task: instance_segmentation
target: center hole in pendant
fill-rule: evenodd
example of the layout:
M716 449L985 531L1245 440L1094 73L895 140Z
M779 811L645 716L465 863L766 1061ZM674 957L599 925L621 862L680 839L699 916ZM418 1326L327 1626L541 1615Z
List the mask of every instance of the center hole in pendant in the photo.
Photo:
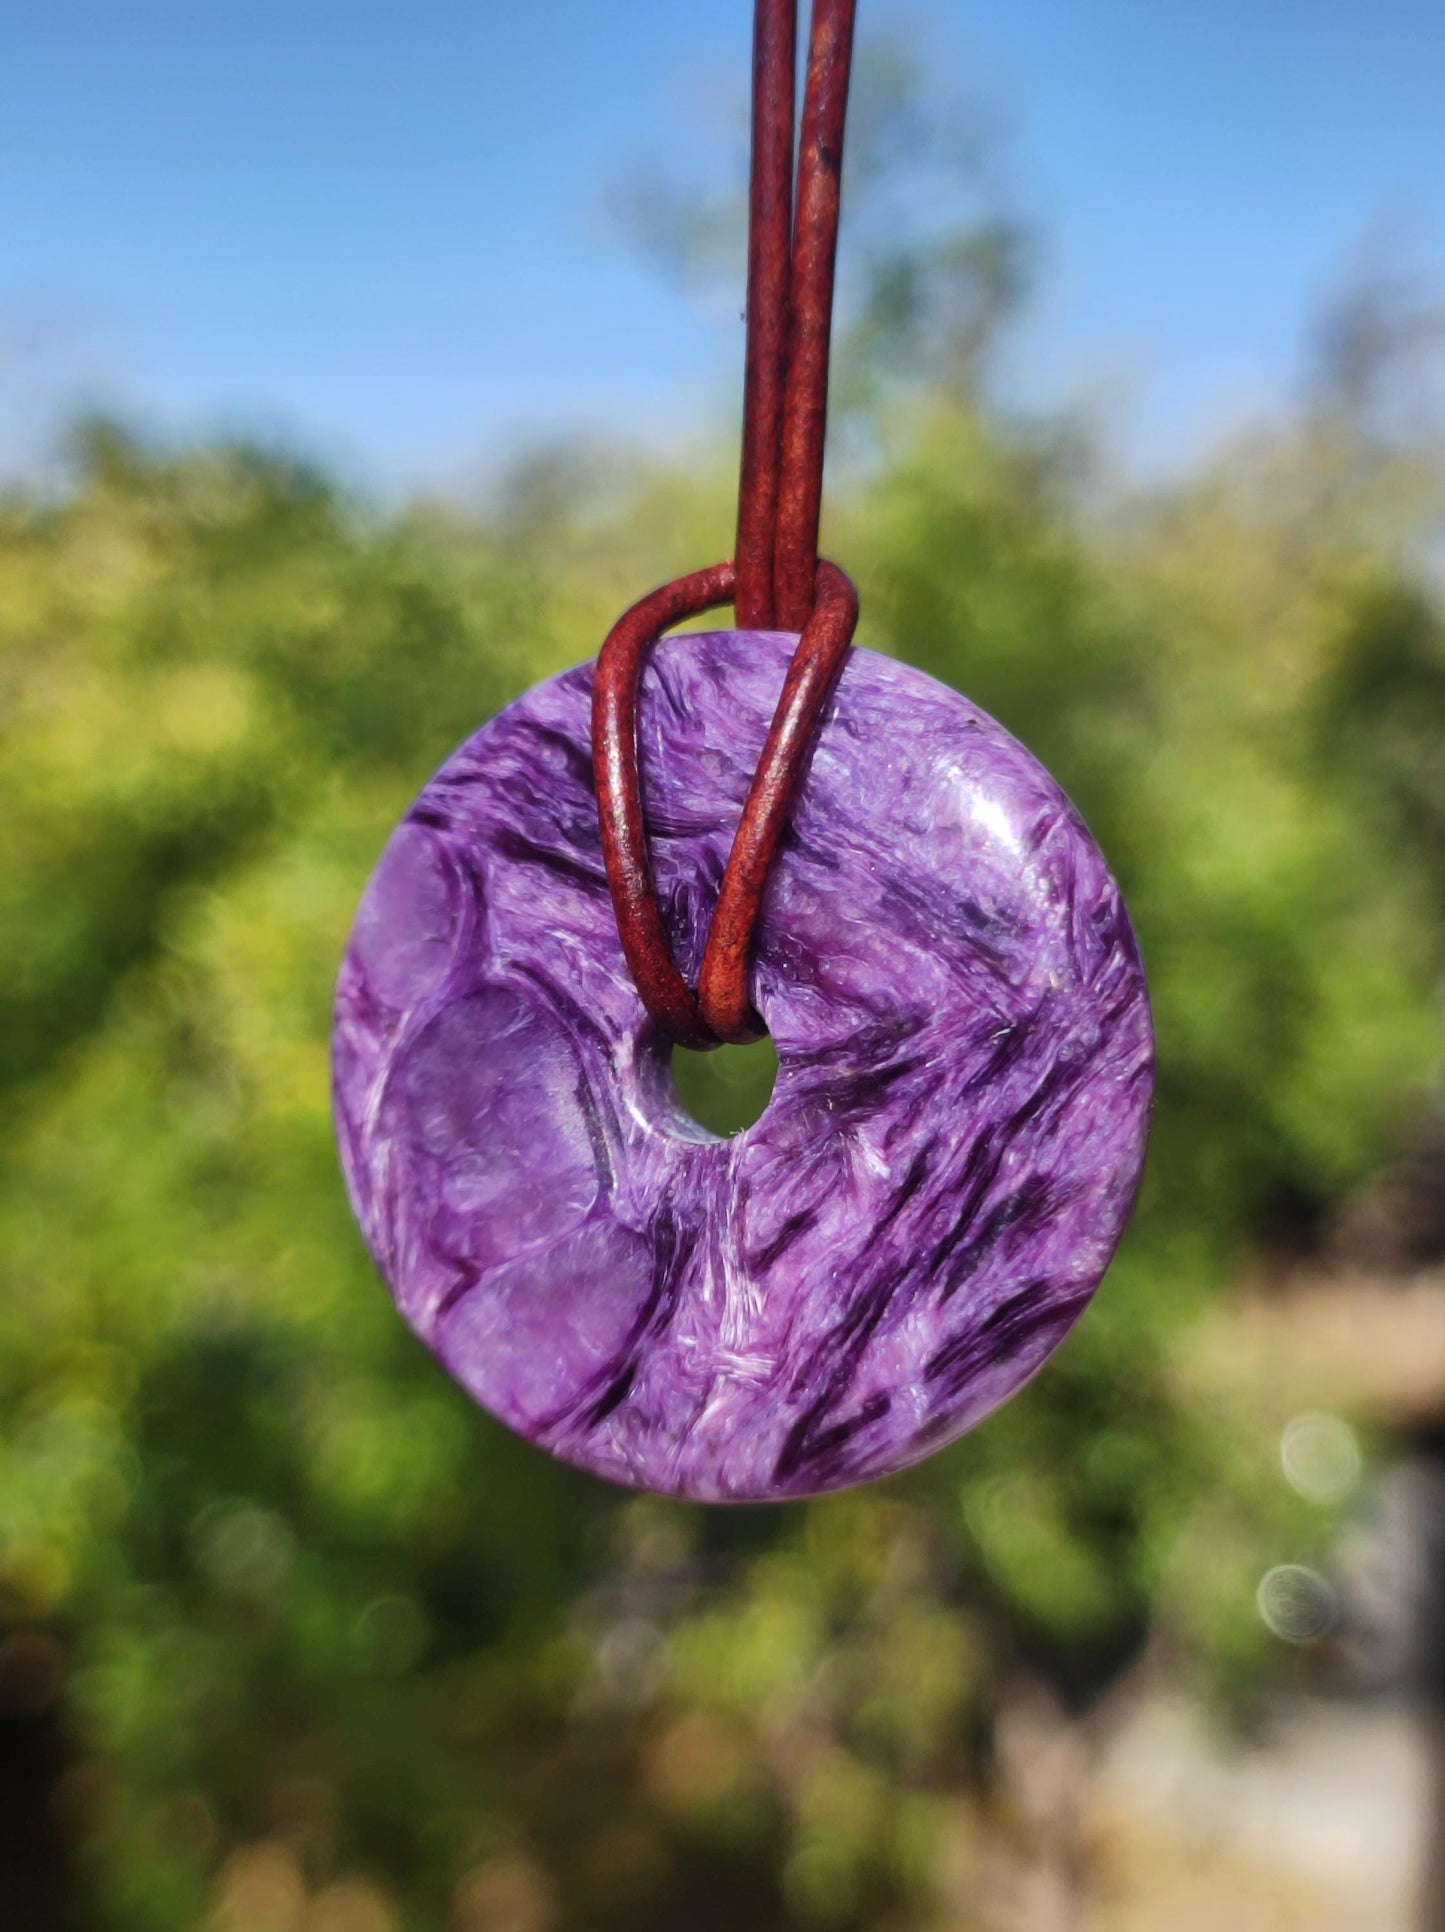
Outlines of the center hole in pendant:
M704 1053L674 1045L671 1062L673 1078L680 1102L694 1120L714 1134L727 1139L760 1119L771 1099L779 1062L771 1037L766 1037L745 1045L725 1045Z

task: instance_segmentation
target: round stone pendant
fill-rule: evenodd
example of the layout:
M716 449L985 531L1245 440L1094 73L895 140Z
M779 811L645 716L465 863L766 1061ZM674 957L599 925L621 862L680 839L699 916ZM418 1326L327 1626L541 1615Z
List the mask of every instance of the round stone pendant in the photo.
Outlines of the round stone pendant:
M505 1423L555 1454L613 1481L704 1500L781 1500L884 1476L930 1453L986 1416L1037 1369L1087 1304L1119 1241L1140 1177L1152 1091L1152 1035L1140 956L1117 888L1092 838L1056 782L1020 744L961 696L898 662L856 647L846 660L799 791L759 921L752 990L779 1053L775 1093L758 1122L720 1141L683 1113L671 1082L669 1044L645 1014L624 962L602 860L590 755L590 664L541 684L491 720L440 769L394 835L366 892L339 979L334 1054L335 1100L344 1169L361 1226L404 1316L459 1383ZM716 888L795 640L779 633L729 631L664 638L643 674L638 733L655 879L679 967L695 976Z

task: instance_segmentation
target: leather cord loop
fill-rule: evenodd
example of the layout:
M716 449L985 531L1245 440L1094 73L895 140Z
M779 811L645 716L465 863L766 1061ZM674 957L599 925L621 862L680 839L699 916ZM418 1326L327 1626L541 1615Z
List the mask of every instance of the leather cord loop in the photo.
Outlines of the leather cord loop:
M753 118L744 422L735 559L677 579L636 602L613 627L598 658L593 695L593 757L604 857L624 954L647 1010L678 1042L694 1048L755 1039L765 1030L749 998L748 977L753 942L767 881L816 728L857 625L858 593L842 570L817 556L843 145L856 0L813 0L795 208L793 157L797 0L756 0L753 57ZM733 842L703 956L697 992L687 985L671 952L648 856L636 737L637 694L647 654L666 628L728 602L743 629L781 628L801 633Z

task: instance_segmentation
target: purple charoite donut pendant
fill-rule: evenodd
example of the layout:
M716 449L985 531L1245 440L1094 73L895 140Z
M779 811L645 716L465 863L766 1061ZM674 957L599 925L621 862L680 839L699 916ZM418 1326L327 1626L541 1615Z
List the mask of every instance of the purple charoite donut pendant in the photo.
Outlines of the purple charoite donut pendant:
M794 1498L886 1475L928 1454L985 1417L1042 1364L1090 1299L1120 1238L1140 1177L1152 1091L1152 1034L1140 957L1118 890L1091 836L1058 786L1026 749L962 697L917 671L859 647L847 659L799 792L760 919L752 988L780 1056L774 1097L757 1123L726 1142L698 1127L675 1100L666 1041L646 1016L623 959L603 866L590 762L590 665L538 685L482 728L431 780L389 844L363 900L339 980L334 1051L335 1105L346 1179L365 1235L404 1316L456 1379L503 1422L560 1457L621 1483L708 1501ZM638 733L655 878L680 968L694 976L730 843L795 640L775 632L671 636L656 647L643 680Z

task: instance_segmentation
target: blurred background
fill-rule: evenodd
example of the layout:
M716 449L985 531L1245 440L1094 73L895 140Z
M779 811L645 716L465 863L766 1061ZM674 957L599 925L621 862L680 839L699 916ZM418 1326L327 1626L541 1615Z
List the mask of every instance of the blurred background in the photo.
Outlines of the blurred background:
M0 17L0 1565L0 1893L12 1932L1154 1932L1438 1932L1445 1924L1445 1122L1440 1060L1445 919L1445 124L1437 108L1445 19L1427 0L1147 6L1136 0L865 4L847 183L827 543L862 586L864 639L958 685L1031 745L1073 793L1124 882L1150 971L1161 1051L1157 1123L1141 1210L1095 1307L1031 1389L976 1433L904 1479L803 1507L709 1511L616 1492L553 1465L474 1411L401 1328L346 1210L328 1119L327 1031L334 971L360 891L392 823L452 746L527 684L592 654L620 608L655 582L728 553L734 516L749 6L743 1L246 8L60 1ZM734 1051L677 1069L698 1118L728 1132L764 1105L767 1054Z

